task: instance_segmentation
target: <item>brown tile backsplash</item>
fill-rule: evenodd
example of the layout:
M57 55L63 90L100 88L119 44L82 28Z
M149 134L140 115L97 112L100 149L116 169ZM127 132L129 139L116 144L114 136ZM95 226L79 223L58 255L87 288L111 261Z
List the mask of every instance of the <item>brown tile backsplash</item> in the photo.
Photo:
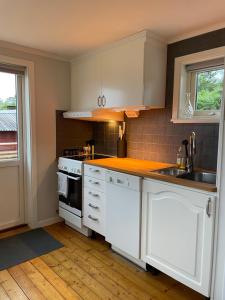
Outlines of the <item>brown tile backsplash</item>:
M101 153L110 155L115 156L117 155L117 146L118 130L119 122L111 122L107 123L99 122L94 123L93 121L93 138L95 141L95 150L97 153Z
M195 131L197 142L197 152L194 166L207 169L216 169L217 159L218 135L218 125L212 124L211 125L205 124L198 125L194 124L175 124L171 123L171 108L166 109L142 111L139 118L131 119L126 118L126 125L127 152L127 156L133 158L142 159L172 163L176 163L176 155L179 147L183 139L188 139L192 131ZM93 137L96 142L96 151L99 152L112 155L116 155L116 145L118 134L118 127L119 123L93 123Z
M86 145L86 141L92 139L93 133L92 123L78 120L68 119L64 119L62 115L63 111L56 111L56 157L57 157L63 154L63 150L67 148L74 148L82 146Z
M204 124L200 125L186 124L174 124L170 122L171 116L171 109L167 109L143 111L138 119L126 119L127 127L127 134L126 134L128 146L128 157L143 159L153 160L170 163L176 163L176 153L183 139L187 139L192 131L195 131L197 139L197 153L195 161L196 166L199 167L209 169L216 169L218 140L218 125L213 124L209 125Z

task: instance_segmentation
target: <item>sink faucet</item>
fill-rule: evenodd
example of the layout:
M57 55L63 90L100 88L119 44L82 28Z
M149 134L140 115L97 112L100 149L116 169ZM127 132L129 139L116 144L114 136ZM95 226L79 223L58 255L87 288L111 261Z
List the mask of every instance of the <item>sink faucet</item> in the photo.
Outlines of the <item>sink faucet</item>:
M189 150L189 154L187 158L186 167L188 173L192 173L194 169L194 157L196 153L196 136L195 132L192 132L189 139L189 143L190 147Z

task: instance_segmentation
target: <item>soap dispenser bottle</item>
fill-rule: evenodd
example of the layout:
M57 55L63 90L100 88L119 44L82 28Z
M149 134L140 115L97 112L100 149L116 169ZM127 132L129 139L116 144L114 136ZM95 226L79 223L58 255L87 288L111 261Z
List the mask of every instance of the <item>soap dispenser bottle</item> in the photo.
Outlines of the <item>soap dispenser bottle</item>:
M182 146L180 146L177 153L177 168L181 169L185 169L186 167L186 156L184 152L184 147Z

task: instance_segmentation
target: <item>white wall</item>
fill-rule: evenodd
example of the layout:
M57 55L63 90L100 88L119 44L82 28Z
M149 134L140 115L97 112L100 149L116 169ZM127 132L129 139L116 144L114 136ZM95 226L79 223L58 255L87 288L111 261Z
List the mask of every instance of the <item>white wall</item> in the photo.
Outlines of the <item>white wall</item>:
M56 217L57 201L56 186L56 163L55 159L56 147L56 129L55 110L59 109L63 110L69 108L70 92L70 66L69 62L39 55L22 51L13 45L8 43L0 42L0 55L11 56L28 60L33 61L35 70L35 90L36 112L36 128L37 148L38 196L38 220L42 221Z

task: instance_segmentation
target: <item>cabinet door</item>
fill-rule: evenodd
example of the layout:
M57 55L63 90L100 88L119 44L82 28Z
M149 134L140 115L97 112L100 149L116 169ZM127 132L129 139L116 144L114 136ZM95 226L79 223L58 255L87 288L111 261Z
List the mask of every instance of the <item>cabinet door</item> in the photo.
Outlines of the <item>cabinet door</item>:
M212 253L213 223L213 215L207 215L207 208L209 199L211 199L211 210L215 200L212 196L197 191L193 191L173 185L159 183L155 181L144 180L143 205L143 212L142 251L142 259L149 264L164 272L174 278L206 296L209 296L211 271Z
M100 96L101 92L100 67L100 60L98 55L92 55L73 62L71 68L71 110L76 111L82 111L96 109L98 106L98 97Z
M144 43L142 39L137 39L123 44L106 50L102 53L101 62L102 86L102 92L103 100L105 97L105 107L117 107L143 105L143 87L144 47Z

